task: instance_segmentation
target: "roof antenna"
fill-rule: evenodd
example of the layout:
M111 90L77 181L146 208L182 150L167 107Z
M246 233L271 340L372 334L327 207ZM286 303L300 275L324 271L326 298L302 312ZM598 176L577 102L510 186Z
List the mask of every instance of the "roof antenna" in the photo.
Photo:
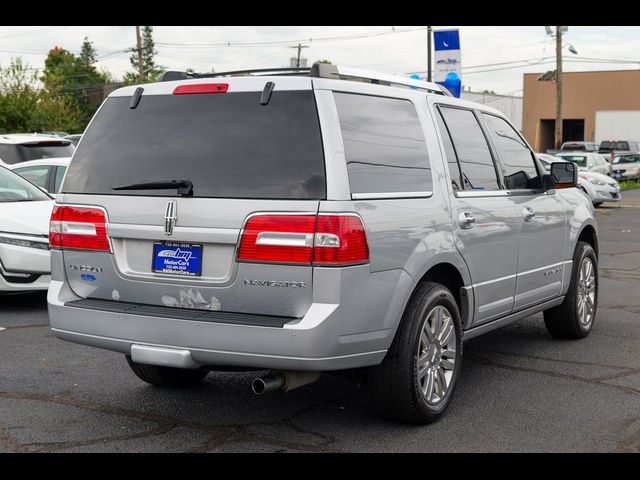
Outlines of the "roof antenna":
M273 90L275 86L275 83L270 81L266 83L261 95L260 104L262 105L266 105L269 103Z
M130 109L135 109L138 105L140 101L142 93L143 93L144 89L143 87L137 87L131 99L130 104Z

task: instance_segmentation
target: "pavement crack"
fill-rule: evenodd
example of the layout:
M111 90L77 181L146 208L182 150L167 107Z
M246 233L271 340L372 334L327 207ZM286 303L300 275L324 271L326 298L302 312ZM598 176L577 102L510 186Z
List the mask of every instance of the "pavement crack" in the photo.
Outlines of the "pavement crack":
M630 387L607 383L594 379L590 379L574 375L565 374L541 369L514 366L494 361L484 357L472 354L467 360L483 365L510 370L528 373L532 373L581 382L593 385L603 386L621 391L627 394L636 395L640 395L640 390Z

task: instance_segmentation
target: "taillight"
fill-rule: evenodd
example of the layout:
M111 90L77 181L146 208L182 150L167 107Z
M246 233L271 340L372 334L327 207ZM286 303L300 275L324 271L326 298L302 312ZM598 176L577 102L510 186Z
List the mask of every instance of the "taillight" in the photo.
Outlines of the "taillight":
M84 207L61 205L55 205L51 215L49 234L49 243L52 248L100 251L111 251L106 230L106 216L104 210L93 207Z
M365 263L369 260L368 249L365 231L362 222L359 217L351 215L257 215L250 218L245 224L236 260L246 262L283 263L290 264L344 266Z
M173 91L173 95L198 94L203 94L226 93L229 85L226 83L204 83L200 84L189 84L177 86Z
M314 246L314 265L342 265L363 263L369 261L368 246L365 231L361 220L358 216L338 215L320 215L317 222Z

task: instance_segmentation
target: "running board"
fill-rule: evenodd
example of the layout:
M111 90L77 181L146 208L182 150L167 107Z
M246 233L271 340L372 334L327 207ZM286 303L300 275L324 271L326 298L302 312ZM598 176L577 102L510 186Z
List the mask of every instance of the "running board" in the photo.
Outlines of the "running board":
M521 319L559 305L563 302L565 297L562 296L557 298L524 310L509 315L509 316L469 329L463 333L463 342L473 338Z

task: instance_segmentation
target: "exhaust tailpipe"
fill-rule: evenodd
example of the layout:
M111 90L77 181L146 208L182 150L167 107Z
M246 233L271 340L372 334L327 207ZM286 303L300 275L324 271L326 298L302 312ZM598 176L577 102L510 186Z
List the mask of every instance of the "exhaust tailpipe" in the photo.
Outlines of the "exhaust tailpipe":
M252 382L252 390L257 395L261 395L267 392L279 390L283 392L287 392L294 389L317 381L320 377L320 372L292 371L275 371L267 376L255 378Z

